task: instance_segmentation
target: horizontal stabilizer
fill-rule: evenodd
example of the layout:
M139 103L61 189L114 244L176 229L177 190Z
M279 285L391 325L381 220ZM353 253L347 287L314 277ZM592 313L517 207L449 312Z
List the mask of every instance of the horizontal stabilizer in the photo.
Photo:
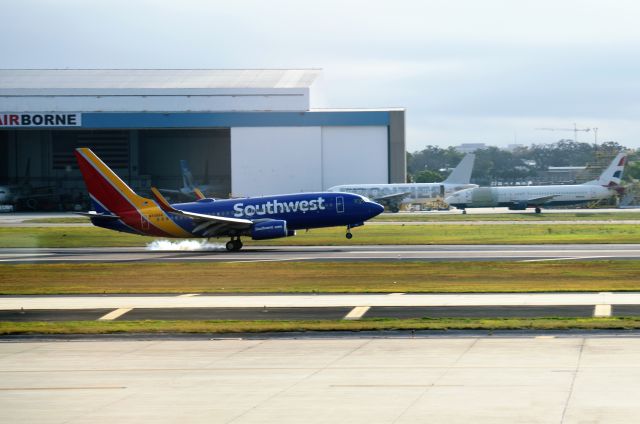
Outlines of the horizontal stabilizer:
M204 194L196 187L193 188L194 193L198 200L204 199L206 198Z
M151 186L151 190L153 198L163 211L168 212L177 212L177 210L173 208L160 192L157 188Z
M111 214L99 213L94 211L91 211L87 212L75 212L75 214L92 218L104 219L113 220L121 219L121 217L116 215Z

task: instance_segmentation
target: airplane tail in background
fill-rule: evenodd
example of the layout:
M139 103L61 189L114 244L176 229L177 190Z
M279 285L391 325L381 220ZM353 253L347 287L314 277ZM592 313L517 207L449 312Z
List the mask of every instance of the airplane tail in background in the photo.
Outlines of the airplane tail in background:
M181 160L180 161L180 166L183 179L183 188L188 190L189 191L193 191L193 190L195 186L193 182L193 177L191 172L188 167L187 162L187 161L183 159Z
M609 166L605 169L598 179L590 181L584 184L593 185L599 185L609 187L615 187L620 185L623 172L627 157L625 153L619 153L613 160Z
M460 163L456 166L448 177L442 182L448 184L469 184L474 164L475 158L475 154L469 153L462 159Z
M129 212L133 210L138 210L150 206L152 200L139 196L123 181L97 156L88 148L78 148L75 152L79 167L89 193L94 210L100 213L109 213L118 215L124 212Z

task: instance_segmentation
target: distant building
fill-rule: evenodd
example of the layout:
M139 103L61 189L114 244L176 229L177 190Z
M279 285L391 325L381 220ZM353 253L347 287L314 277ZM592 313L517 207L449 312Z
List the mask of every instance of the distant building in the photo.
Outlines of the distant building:
M465 154L468 153L472 153L478 150L480 150L485 148L488 146L484 143L464 143L462 144L454 147L456 150L460 152Z
M580 174L587 168L584 166L561 166L555 167L550 165L546 171L539 171L535 179L535 184L575 184L578 180Z
M527 147L523 144L509 144L503 149L510 152L513 152L518 149L519 149Z
M72 196L85 190L73 153L76 147L90 147L136 190L144 192L152 185L165 188L178 187L183 183L178 160L188 160L195 179L216 186L217 195L250 196L322 190L335 185L356 182L379 183L404 183L406 176L405 109L321 109L320 69L184 69L172 70L116 69L1 69L0 74L0 183L19 181L27 172L32 182L58 187L59 194Z

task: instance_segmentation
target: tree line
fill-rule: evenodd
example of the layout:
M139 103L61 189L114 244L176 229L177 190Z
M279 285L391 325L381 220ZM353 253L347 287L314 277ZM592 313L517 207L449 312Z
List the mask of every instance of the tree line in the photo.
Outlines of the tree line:
M625 170L625 180L640 179L640 149L632 150L612 141L602 143L597 145L564 139L552 144L536 144L518 147L513 150L507 150L492 146L475 151L476 159L471 182L485 186L497 181L506 182L515 182L533 179L542 171L546 171L549 166L583 166L596 161L598 157L605 156L612 157L620 151L629 151L629 162ZM407 180L414 182L438 182L443 180L465 155L453 147L443 148L429 144L425 149L407 154Z

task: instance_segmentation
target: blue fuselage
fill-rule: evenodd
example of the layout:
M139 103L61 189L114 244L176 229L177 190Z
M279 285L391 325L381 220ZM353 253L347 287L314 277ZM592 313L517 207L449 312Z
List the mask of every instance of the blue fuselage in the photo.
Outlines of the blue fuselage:
M204 199L194 202L171 204L175 209L196 214L248 220L257 223L270 220L286 221L286 227L290 230L294 230L338 226L357 226L384 211L382 206L362 196L348 193L338 193L318 192L296 194L230 199ZM163 211L161 219L171 220L193 237L209 237L198 221L185 216ZM94 220L94 224L112 229L140 234L139 230L132 228L121 220L115 221ZM238 234L232 230L221 229L214 237Z

